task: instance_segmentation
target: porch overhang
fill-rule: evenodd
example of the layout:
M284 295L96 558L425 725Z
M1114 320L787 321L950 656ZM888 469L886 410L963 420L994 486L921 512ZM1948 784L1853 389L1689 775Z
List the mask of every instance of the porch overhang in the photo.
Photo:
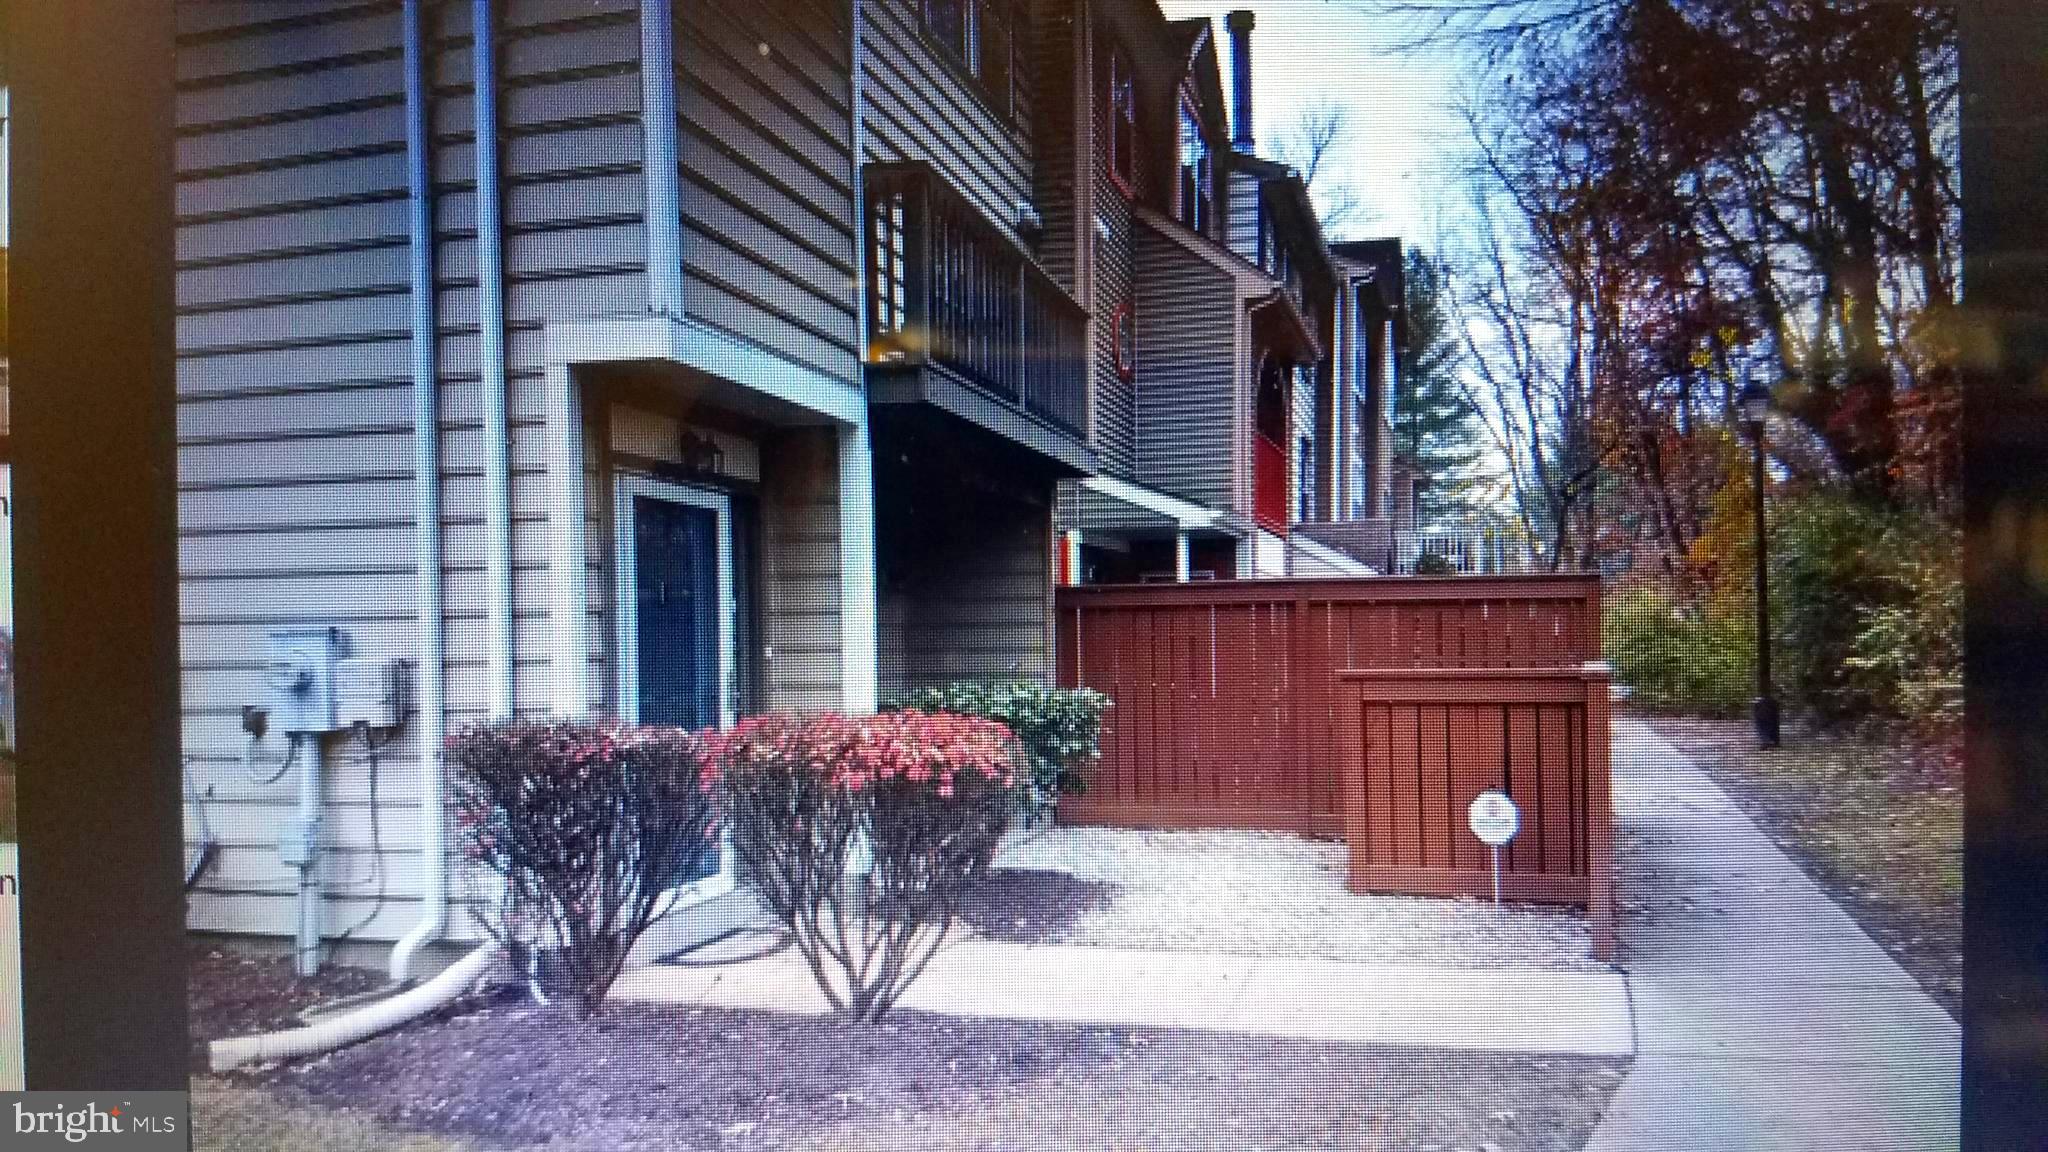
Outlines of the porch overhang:
M1075 525L1083 531L1214 535L1242 539L1250 529L1236 517L1220 509L1192 502L1134 482L1098 475L1079 482Z
M546 360L550 370L599 365L661 364L682 366L709 380L729 383L719 401L748 415L777 424L829 422L858 425L865 421L866 405L858 385L797 364L737 338L695 322L654 316L636 316L551 323L546 327Z

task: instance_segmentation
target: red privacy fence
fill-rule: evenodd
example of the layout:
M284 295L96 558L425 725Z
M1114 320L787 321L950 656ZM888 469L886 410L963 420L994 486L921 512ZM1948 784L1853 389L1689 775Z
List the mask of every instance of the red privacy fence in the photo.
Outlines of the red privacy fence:
M1060 818L1069 823L1165 828L1252 828L1349 837L1353 848L1352 883L1360 889L1445 894L1491 890L1485 858L1465 827L1465 808L1482 787L1508 790L1523 811L1524 830L1505 859L1505 896L1588 904L1607 850L1607 699L1599 636L1599 584L1594 576L1515 576L1271 580L1060 588L1056 598L1059 681L1102 691L1113 699L1102 736L1102 758L1087 794L1061 802Z

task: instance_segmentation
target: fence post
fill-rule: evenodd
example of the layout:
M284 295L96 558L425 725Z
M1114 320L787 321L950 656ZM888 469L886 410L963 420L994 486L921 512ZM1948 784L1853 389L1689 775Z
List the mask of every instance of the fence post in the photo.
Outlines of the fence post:
M1592 932L1594 958L1612 961L1616 950L1617 935L1615 918L1611 788L1611 720L1610 693L1611 669L1602 662L1584 664L1587 786L1588 916Z

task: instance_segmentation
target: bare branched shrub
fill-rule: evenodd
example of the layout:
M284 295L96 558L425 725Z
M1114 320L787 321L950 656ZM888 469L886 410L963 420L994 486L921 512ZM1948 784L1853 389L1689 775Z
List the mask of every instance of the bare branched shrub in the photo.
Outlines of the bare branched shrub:
M478 917L524 971L540 972L586 1016L596 1012L638 938L670 907L673 891L698 872L714 845L715 780L703 738L683 730L562 723L512 723L474 727L451 737L447 744L463 852L493 878L498 890L484 893Z
M855 1020L872 1021L885 1015L933 957L956 919L963 895L987 871L1017 796L1016 742L1002 725L975 718L904 710L866 718L760 716L714 738L725 809L736 855L746 877L789 931L829 1003Z

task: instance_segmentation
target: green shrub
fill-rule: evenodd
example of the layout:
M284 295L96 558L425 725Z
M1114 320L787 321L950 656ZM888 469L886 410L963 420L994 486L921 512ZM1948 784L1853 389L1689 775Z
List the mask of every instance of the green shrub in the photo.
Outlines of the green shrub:
M1772 590L1774 631L1786 695L1826 721L1887 717L1939 726L1960 709L1961 599L1958 531L1927 512L1874 505L1824 490L1780 502L1772 529Z
M1017 737L1027 757L1029 802L1039 808L1050 807L1060 795L1081 793L1086 790L1088 770L1097 756L1102 715L1110 703L1106 695L1087 689L1060 689L1029 681L989 682L966 681L915 690L896 703L894 707L981 717L1002 723Z
M1732 603L1710 603L1705 607L1688 606L1666 588L1645 582L1610 593L1604 601L1603 647L1619 681L1630 688L1632 701L1645 707L1726 716L1739 714L1755 696L1754 616Z

